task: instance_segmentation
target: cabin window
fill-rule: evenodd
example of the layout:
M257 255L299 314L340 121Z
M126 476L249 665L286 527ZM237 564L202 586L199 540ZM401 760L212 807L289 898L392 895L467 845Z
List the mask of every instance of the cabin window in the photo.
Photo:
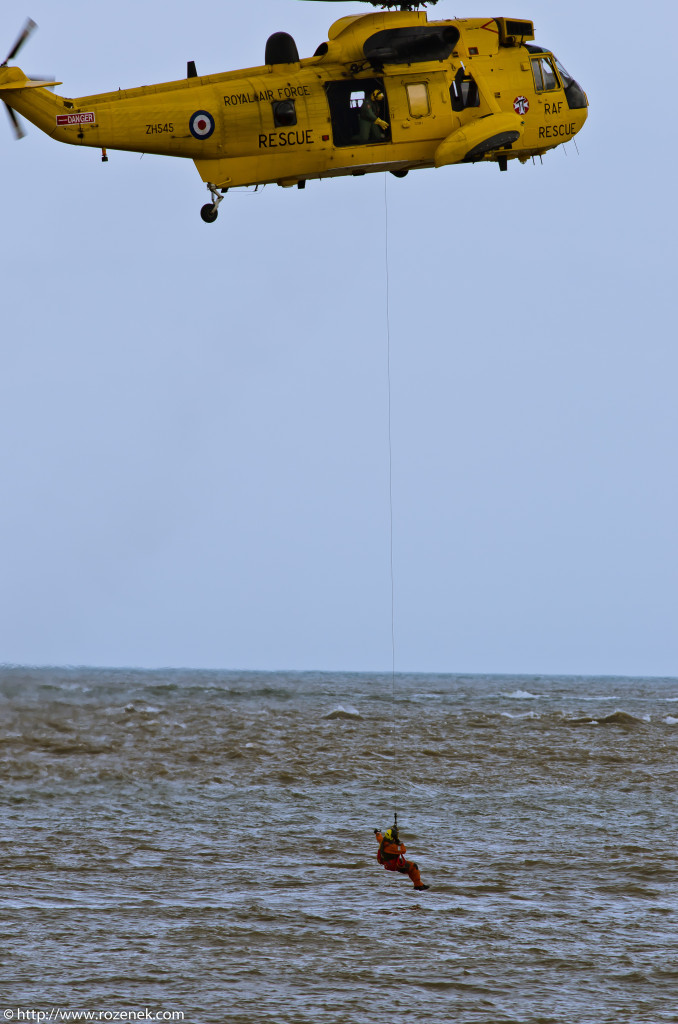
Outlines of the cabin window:
M406 90L410 115L414 118L421 118L429 115L431 110L427 82L406 84Z
M477 107L480 103L479 91L477 85L471 76L465 75L464 71L460 67L450 88L450 93L452 108L455 112L460 112L469 107Z
M556 90L560 87L554 68L550 60L546 57L539 57L537 58L532 58L531 61L535 84L535 88L537 92Z

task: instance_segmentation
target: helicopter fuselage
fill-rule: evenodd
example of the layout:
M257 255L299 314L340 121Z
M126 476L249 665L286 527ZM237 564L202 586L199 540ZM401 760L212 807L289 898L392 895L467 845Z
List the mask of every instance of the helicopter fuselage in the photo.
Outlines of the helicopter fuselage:
M18 68L0 68L0 98L57 141L77 145L193 159L203 180L220 189L261 184L302 185L310 179L390 170L401 175L411 169L466 162L495 161L505 170L509 160L525 161L572 139L587 120L587 97L549 51L526 42L533 37L532 22L503 19L459 19L429 22L424 12L389 11L339 19L313 57L299 60L294 42L282 32L263 66L214 75L189 77L173 82L70 99L20 83L26 78Z

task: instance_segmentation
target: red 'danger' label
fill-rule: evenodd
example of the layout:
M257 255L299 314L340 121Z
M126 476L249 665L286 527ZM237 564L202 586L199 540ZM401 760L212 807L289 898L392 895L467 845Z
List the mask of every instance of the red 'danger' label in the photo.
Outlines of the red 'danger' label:
M56 120L57 126L62 126L83 124L95 122L95 116L94 112L87 112L85 113L80 113L61 115L57 115Z

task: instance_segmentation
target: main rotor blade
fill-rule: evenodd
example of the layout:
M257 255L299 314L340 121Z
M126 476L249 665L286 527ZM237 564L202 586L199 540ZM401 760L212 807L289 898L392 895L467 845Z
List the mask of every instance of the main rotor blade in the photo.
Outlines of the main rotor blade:
M25 137L26 133L22 128L17 115L13 108L12 108L5 102L4 104L13 127L13 128L17 141Z
M403 2L403 0L361 0L361 2L369 3L376 7L387 8L399 8L402 10L413 10L417 8L436 4L439 0L410 0L410 2ZM345 0L336 0L336 2L345 2Z
M21 33L16 42L1 66L7 65L9 61L14 59L14 58L23 46L37 26L36 22L32 19L28 18Z

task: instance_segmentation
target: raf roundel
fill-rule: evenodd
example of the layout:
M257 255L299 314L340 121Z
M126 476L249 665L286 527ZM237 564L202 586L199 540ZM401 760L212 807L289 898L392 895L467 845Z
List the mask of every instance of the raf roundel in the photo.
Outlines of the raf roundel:
M208 139L213 133L215 129L215 122L213 117L206 111L200 110L190 116L189 125L191 133L196 139L203 140Z
M528 112L530 104L526 96L517 96L514 101L514 109L518 115L524 115Z

